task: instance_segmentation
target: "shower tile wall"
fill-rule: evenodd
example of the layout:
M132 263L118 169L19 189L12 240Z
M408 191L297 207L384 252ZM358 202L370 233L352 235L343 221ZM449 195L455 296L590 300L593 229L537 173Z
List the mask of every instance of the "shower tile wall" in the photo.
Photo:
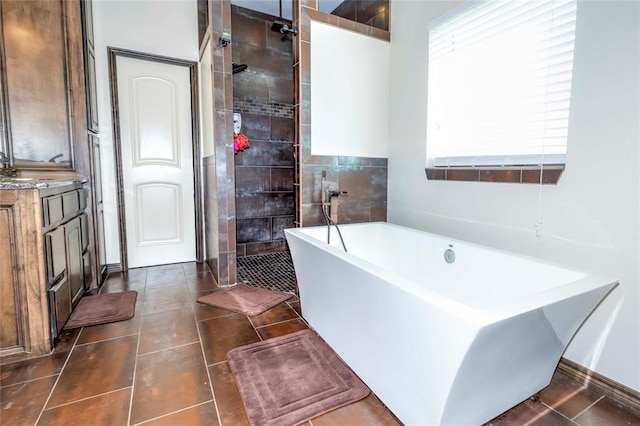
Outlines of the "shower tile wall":
M367 25L388 31L389 25L389 0L345 0L339 5L335 9L332 14Z
M292 42L288 40L283 41L281 34L271 31L271 26L275 17L232 5L232 28L233 62L247 65L247 70L233 75L234 111L242 114L242 132L249 138L250 148L237 154L235 158L236 190L236 248L238 256L251 255L287 250L283 229L294 227L295 204L293 143L295 132L293 113L294 92L293 77L293 51Z
M231 5L229 0L222 0L209 3L211 7L210 14L202 14L201 18L207 19L210 28L212 64L213 115L204 119L213 121L213 134L215 155L204 157L202 161L205 196L204 203L204 229L206 245L206 260L220 286L227 286L236 283L235 205L234 182L234 175L226 172L233 167L234 160L231 130L233 126L231 93L232 89L232 61L230 49L219 47L215 44L225 32L229 32L231 25Z
M327 171L326 184L328 190L336 190L347 191L347 195L338 197L337 209L338 223L355 223L379 221L386 221L387 191L387 159L358 157L328 156L309 156L301 166L301 184L303 188L301 199L301 216L304 226L324 225L325 221L321 209L321 180L322 172Z
M326 181L328 190L348 191L348 195L337 197L337 213L338 223L351 223L377 221L386 221L387 199L387 158L378 158L311 155L311 130L312 126L311 107L311 41L310 20L314 20L369 36L389 41L390 33L382 29L330 14L323 13L317 10L317 0L302 0L294 3L294 26L299 29L299 35L296 41L294 70L298 95L296 101L295 110L299 131L296 136L297 178L297 202L298 208L296 220L300 226L312 226L325 224L321 208L321 176L323 171L327 172ZM377 2L382 6L388 2ZM375 2L362 2L370 5Z

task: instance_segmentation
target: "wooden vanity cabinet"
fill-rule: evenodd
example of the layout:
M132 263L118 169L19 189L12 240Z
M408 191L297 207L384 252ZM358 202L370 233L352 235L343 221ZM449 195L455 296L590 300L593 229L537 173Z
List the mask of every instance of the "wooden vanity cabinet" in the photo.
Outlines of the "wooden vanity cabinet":
M2 189L0 193L0 265L0 358L25 353L40 355L50 352L51 348L48 295L46 289L49 274L57 273L58 269L48 271L45 267L44 257L45 235L43 229L42 203L38 190ZM59 233L46 236L53 237L54 242L65 235ZM56 268L60 268L60 256L55 256ZM66 263L63 250L62 255L62 264Z
M93 279L93 267L89 250L89 226L83 226L90 220L85 212L87 195L80 182L65 182L65 185L36 189L0 189L0 277L0 358L26 353L34 355L42 355L50 353L56 338Z

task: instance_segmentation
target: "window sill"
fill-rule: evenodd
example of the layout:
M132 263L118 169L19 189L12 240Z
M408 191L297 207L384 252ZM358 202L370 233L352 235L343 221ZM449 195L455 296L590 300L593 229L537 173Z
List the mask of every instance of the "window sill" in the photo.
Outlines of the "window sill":
M517 183L532 184L540 184L540 174L542 169L542 184L557 184L564 169L564 165L560 166L548 166L542 167L536 166L514 167L437 167L425 168L427 180L450 181L483 182Z

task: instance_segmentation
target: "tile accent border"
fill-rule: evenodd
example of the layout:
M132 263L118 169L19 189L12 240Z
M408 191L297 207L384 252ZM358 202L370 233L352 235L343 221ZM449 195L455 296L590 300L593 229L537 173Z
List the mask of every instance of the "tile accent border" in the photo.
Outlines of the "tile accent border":
M234 112L273 116L285 118L294 118L294 105L290 104L274 102L262 101L246 98L241 99L234 96L233 101L234 106L233 108Z
M631 411L636 415L640 415L640 392L636 391L584 367L565 358L562 357L557 369L564 373L570 378L604 395L616 403L623 406Z
M499 168L483 167L439 167L425 168L427 180L444 181L488 182L510 183L540 184L540 173L542 173L542 184L557 184L565 168L564 166L551 166L541 167L533 166L531 167L503 167Z

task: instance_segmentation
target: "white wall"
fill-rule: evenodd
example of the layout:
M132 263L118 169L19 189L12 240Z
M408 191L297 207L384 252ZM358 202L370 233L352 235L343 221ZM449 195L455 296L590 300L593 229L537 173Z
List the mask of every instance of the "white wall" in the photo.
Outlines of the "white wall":
M545 185L541 192L542 236L536 237L534 225L537 218L539 186L522 184L427 181L425 177L428 52L427 22L460 3L450 1L412 1L392 0L391 44L388 221L547 259L613 276L620 280L620 284L588 319L568 348L565 357L640 392L640 248L640 1L578 1L573 86L566 169L557 186Z
M389 43L384 41L311 20L311 117L312 122L311 155L324 155L386 158L388 145L389 69Z
M181 0L156 2L139 0L116 1L108 0L94 0L93 8L95 43L97 92L99 115L99 135L101 146L105 223L106 259L108 264L120 262L116 189L108 66L107 46L132 50L194 61L198 61L197 18L196 1Z

